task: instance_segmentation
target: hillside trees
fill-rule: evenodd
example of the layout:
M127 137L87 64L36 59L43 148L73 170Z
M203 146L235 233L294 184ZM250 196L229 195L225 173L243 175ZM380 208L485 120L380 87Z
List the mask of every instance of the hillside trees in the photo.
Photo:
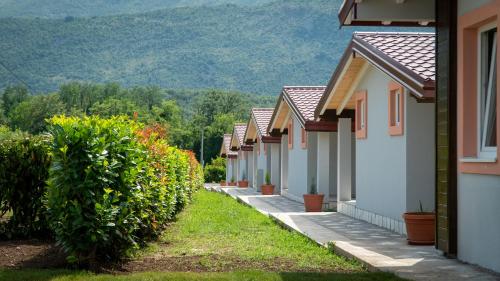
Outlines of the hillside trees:
M33 96L22 86L13 86L5 89L0 100L0 124L5 124L14 130L19 130L35 134L46 131L47 127L46 120L55 115L63 114L71 116L97 115L103 118L107 118L118 115L124 115L146 124L157 124L166 130L166 138L170 144L181 148L195 151L199 160L201 144L201 131L204 130L205 144L204 160L206 164L219 153L222 134L231 132L233 124L237 121L245 121L248 117L251 106L272 107L275 99L270 96L263 96L216 90L203 91L162 89L156 86L138 86L131 88L125 88L116 83L99 84L84 82L70 82L60 86L58 91L50 94ZM7 103L7 107L1 105Z

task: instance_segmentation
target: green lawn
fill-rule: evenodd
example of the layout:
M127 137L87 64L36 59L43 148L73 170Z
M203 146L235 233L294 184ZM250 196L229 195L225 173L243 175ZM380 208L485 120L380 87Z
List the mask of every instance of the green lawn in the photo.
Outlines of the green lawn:
M238 203L233 199L217 193L208 192L203 190L194 195L194 202L180 214L177 221L171 225L160 240L138 254L134 260L125 265L126 271L146 271L129 274L101 275L80 271L56 270L0 270L0 280L38 280L43 281L82 280L123 281L142 280L401 280L393 275L385 273L369 273L359 263L337 256L300 235L283 229L275 224L267 217L250 208Z

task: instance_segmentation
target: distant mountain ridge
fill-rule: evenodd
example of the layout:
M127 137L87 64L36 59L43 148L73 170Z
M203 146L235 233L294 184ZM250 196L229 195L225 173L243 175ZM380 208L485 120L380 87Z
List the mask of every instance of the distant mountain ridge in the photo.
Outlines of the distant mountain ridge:
M352 35L352 28L339 28L336 14L342 0L313 0L309 1L287 0L256 6L224 5L204 7L186 7L129 15L123 15L87 18L43 19L0 19L0 63L7 68L0 67L0 89L8 85L24 81L35 91L47 92L57 89L60 84L70 81L117 82L126 87L151 84L166 88L183 89L197 89L216 88L262 94L278 94L283 85L325 85ZM362 28L371 31L378 29Z
M247 5L245 6L258 5L274 1L272 0L86 0L82 1L78 0L0 0L0 17L32 17L49 18L80 17L86 17L101 16L123 14L132 14L153 11L167 8L184 7L211 6L225 4Z

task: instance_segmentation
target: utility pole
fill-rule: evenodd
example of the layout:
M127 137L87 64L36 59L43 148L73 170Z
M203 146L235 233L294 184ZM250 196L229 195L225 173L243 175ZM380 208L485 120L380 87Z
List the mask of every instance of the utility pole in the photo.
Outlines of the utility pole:
M204 127L202 127L201 138L201 151L200 162L203 168L204 168Z

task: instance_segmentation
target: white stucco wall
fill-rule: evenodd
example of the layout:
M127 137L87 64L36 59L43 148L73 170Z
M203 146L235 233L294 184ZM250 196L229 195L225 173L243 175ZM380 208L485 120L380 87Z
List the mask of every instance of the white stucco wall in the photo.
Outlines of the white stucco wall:
M288 188L288 171L289 167L288 150L288 135L283 134L281 137L281 142L280 146L281 152L281 183L280 181L282 193L284 189L286 192Z
M249 187L252 187L253 185L253 179L254 181L253 172L254 172L253 165L254 158L253 155L253 151L246 151L246 163L247 179L249 182Z
M406 95L407 106L405 124L406 128L405 132L407 144L406 166L407 170L406 195L406 211L419 211L419 202L422 202L423 209L426 211L435 211L435 135L434 131L435 125L435 103L418 103L413 97Z
M404 134L400 136L390 136L388 132L388 104L387 91L390 78L374 67L370 67L357 89L368 90L367 115L367 138L356 140L356 207L396 220L402 221L401 215L407 211L417 211L420 199L427 210L434 210L434 133L434 104L417 103L415 99L405 92L404 127Z
M232 162L230 158L228 157L226 157L226 182L229 182L231 178L232 170Z
M498 217L500 214L500 176L473 174L465 174L458 172L457 191L457 254L459 259L469 263L478 265L495 271L500 272L500 220ZM458 16L462 15L489 3L493 2L493 0L458 0Z
M301 134L301 127L299 121L292 115L294 127L293 132L293 148L288 151L288 160L289 158L288 167L288 189L287 196L298 201L303 201L303 194L306 194L308 189L308 166L307 168L308 160L308 150L301 148L300 138Z
M268 146L268 154L270 154L270 163L269 170L271 178L271 183L276 186L275 187L274 192L276 194L280 194L281 186L281 163L280 156L281 152L280 150L281 148L279 143L269 143Z
M231 169L232 167L231 175L229 179L230 182L232 178L236 183L237 179L238 163L238 159L230 159L231 161Z
M367 139L356 140L356 207L389 217L400 220L401 214L405 212L406 196L405 188L406 180L406 144L406 135L393 137L388 134L388 104L387 93L389 77L371 66L357 88L367 90Z
M264 142L263 144L261 141L259 151L260 149L260 154L257 154L256 159L256 177L255 175L256 181L256 186L258 191L260 191L265 179L265 174L267 170L267 157L264 152Z
M458 191L457 195L458 201L457 227L458 251L458 258L469 263L476 264L500 272L500 205L499 201L500 197L500 176L465 174L459 174L458 181Z
M238 181L244 180L243 179L243 178L245 175L248 179L248 175L246 173L246 161L244 153L245 153L244 151L240 150L238 152Z
M252 187L257 190L258 189L257 178L258 159L258 152L256 144L252 153L253 162L252 160L252 171L253 169L252 176L253 176Z

